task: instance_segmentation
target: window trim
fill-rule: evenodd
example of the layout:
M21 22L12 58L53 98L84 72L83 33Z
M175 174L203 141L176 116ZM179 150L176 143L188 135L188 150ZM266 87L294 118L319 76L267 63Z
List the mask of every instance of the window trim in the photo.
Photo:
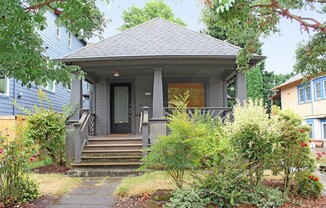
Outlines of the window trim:
M314 83L314 88L315 100L319 100L323 98L322 86L322 82L320 81ZM320 84L320 97L317 97L317 86L316 88L317 84Z
M3 96L9 96L10 86L10 79L7 77L6 77L3 79L7 81L6 82L7 88L5 89L7 89L5 93L1 93L0 91L0 95Z
M323 83L323 88L322 86L323 92L324 93L322 93L324 98L326 98L326 79L322 81Z
M297 86L297 88L298 104L302 104L309 103L312 101L312 92L311 85L309 82L308 84L302 85ZM310 100L307 100L307 97L308 87L310 87ZM303 100L301 100L300 93L301 90L303 94Z

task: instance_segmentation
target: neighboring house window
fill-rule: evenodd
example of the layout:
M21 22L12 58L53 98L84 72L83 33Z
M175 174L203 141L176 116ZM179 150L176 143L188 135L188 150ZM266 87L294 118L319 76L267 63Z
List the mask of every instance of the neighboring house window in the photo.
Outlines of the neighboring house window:
M188 107L204 107L206 106L205 89L205 84L201 82L195 83L196 82L192 83L168 83L168 103L173 100L177 96L184 95L187 91L189 92Z
M321 82L317 82L316 84L315 82L315 91L316 99L321 99L322 97L322 93Z
M310 85L307 85L305 88L306 102L312 101L311 100L311 90Z
M324 123L322 123L323 139L326 140L326 122Z
M4 77L5 78L0 78L0 94L7 95L8 97L9 93L9 82L8 78Z
M40 86L42 87L42 88L52 92L55 92L55 81L47 81L47 84L45 85Z
M309 133L309 138L313 138L313 125L310 123L306 124L308 125L312 128L311 129Z
M57 27L56 30L56 36L59 40L60 38L60 34L61 30L60 32L60 27Z
M324 93L324 98L326 98L326 80L323 81Z
M304 95L304 89L303 88L299 88L299 103L304 103L305 102Z
M71 48L72 46L72 34L70 31L68 34L68 47Z

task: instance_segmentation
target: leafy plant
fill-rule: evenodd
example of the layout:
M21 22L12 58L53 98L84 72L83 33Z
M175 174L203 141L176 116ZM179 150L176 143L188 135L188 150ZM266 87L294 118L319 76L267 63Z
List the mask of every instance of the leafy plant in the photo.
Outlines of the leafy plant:
M303 125L303 120L301 116L289 110L281 110L277 107L273 107L272 117L279 120L279 129L281 133L278 138L275 144L275 149L274 153L270 158L271 168L274 174L280 174L284 179L284 194L288 195L290 192L291 185L295 176L302 171L306 170L312 173L315 169L316 160L312 154L311 150L309 147L309 138L308 136L310 128L308 125Z
M9 140L5 133L6 132L0 132L0 201L4 202L6 206L16 201L21 202L28 200L29 196L25 196L22 194L23 186L25 191L29 192L36 193L35 190L39 187L35 186L30 186L27 184L25 184L29 177L28 174L28 170L27 166L29 162L34 160L34 156L36 152L37 147L32 139L26 138L19 134L17 134L17 138L13 140ZM33 194L35 197L37 196Z
M27 119L28 125L25 134L26 137L33 140L40 145L41 149L45 150L47 154L51 157L52 161L58 164L63 165L65 161L65 157L66 147L65 143L66 137L66 128L65 124L67 119L73 111L72 107L63 108L63 112L57 112L54 110L50 101L42 90L39 90L38 92L40 100L40 106L34 106L32 110L28 110L19 106L15 102L15 105L21 109L27 114L29 115L28 120ZM43 100L47 101L44 105Z
M252 205L254 205L260 208L264 208L277 207L281 206L288 200L287 198L283 196L283 194L280 190L258 184L260 185L255 186L252 191L248 192L248 203Z
M311 197L316 198L320 196L321 196L323 189L324 188L322 183L320 182L318 177L310 172L306 170L300 172L296 175L294 181L295 179L296 184L293 190L294 194L295 195L304 196L302 197L309 198Z
M35 180L25 176L21 179L22 181L22 183L20 184L18 192L21 198L20 202L25 202L30 201L36 199L41 196L39 189L39 185Z
M204 208L210 201L210 199L205 197L203 190L197 189L176 189L173 193L168 203L166 203L164 207L167 208L189 208L193 207L200 208Z
M230 138L231 144L236 151L239 151L248 162L249 179L252 184L256 184L262 181L263 172L274 149L274 143L279 134L277 126L278 122L275 118L269 118L269 116L266 112L266 109L263 104L263 101L253 100L250 99L242 104L238 103L233 110L234 122L227 121L225 127L227 134Z

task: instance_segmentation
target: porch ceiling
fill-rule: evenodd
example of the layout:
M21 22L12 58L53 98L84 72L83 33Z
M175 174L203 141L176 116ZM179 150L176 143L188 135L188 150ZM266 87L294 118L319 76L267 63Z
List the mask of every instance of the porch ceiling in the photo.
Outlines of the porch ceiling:
M233 72L236 68L235 59L205 58L197 58L195 57L191 58L187 58L173 58L165 59L159 58L148 59L108 60L99 61L75 62L71 63L71 64L80 66L87 74L88 77L93 80L110 79L117 78L113 76L114 72L119 72L119 78L127 78L139 76L153 76L153 68L163 68L163 76L184 76L188 75L195 76L202 76L211 75L220 76L223 78Z

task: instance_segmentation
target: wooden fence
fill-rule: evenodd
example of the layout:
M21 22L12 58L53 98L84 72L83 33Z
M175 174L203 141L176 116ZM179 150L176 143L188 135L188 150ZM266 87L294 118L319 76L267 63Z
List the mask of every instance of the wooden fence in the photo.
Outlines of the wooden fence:
M7 135L9 139L10 140L14 139L16 136L20 134L23 129L24 126L27 122L27 116L19 115L15 116L0 116L0 131L3 134Z

